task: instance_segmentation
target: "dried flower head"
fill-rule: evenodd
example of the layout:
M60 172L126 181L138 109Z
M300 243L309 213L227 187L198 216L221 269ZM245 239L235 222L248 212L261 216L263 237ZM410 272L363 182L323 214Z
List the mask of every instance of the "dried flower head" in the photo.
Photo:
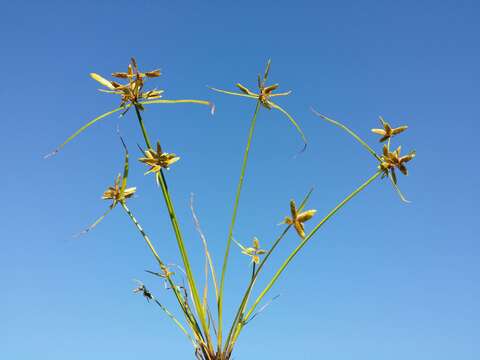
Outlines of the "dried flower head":
M383 127L383 129L379 129L375 128L370 130L374 133L382 136L379 141L383 142L389 139L395 135L399 134L406 130L409 127L405 125L394 128L391 127L390 124L384 121L383 117L380 116L380 121Z
M274 106L273 105L270 98L277 96L285 96L290 95L291 91L280 93L275 94L272 92L279 87L279 84L275 84L267 86L266 83L268 77L271 61L269 60L267 64L266 70L265 70L263 78L259 74L257 79L259 92L255 93L246 87L239 83L235 85L245 94L251 97L257 98L262 104L265 108L270 109Z
M408 175L408 171L405 164L411 160L416 156L416 152L412 151L406 155L400 157L401 145L395 151L390 151L388 146L384 144L383 150L383 154L379 168L384 171L384 176L391 174L393 181L396 185L397 181L395 170L397 167L404 175Z
M129 198L130 198L134 195L136 191L136 187L126 188L122 189L122 185L123 181L122 177L120 173L114 181L114 185L109 187L103 194L102 199L107 200L113 200L112 205L111 203L110 208L115 207L117 203L122 202Z
M146 288L144 284L137 280L136 280L139 284L139 286L132 291L136 294L138 293L142 295L149 301L153 299L153 296L150 291Z
M298 213L295 202L296 201L292 200L290 202L291 217L286 217L283 222L288 225L293 225L298 234L302 239L305 238L305 234L304 227L303 223L311 219L315 214L317 210L309 210Z
M156 151L152 149L149 149L144 152L145 156L138 160L150 166L150 168L145 174L151 173L155 173L159 172L163 168L168 169L170 165L176 162L181 158L175 155L177 154L169 153L164 153L161 148L160 143L157 141Z
M130 198L134 195L136 191L136 187L127 188L127 184L129 169L129 157L128 150L122 138L120 137L123 146L125 151L125 159L124 166L123 175L118 175L114 181L114 185L109 187L103 194L102 199L107 200L113 200L106 212L101 216L92 224L77 235L81 235L86 233L90 231L99 224L118 203L125 206L126 199Z
M276 109L285 115L294 126L302 138L302 139L306 147L307 141L305 135L298 124L288 112L277 104L272 101L273 97L285 96L289 95L291 91L280 93L275 93L273 92L279 88L279 84L268 85L266 84L270 70L271 60L268 60L266 68L263 77L258 74L258 94L252 91L243 85L239 83L236 84L237 88L242 92L235 92L223 90L211 87L214 91L226 94L254 99L260 103L264 107L268 109Z
M143 91L146 78L152 78L159 77L161 74L159 69L143 73L138 70L138 66L135 59L131 57L131 62L128 67L127 72L118 72L112 73L112 76L119 79L123 79L129 81L125 84L121 84L115 81L110 81L95 73L91 73L90 76L95 80L107 88L109 90L101 90L99 91L120 95L121 97L121 107L123 107L129 103L135 106L141 110L143 110L143 106L138 102L142 100L151 100L160 98L164 90L155 90Z
M363 146L379 163L379 168L383 173L382 178L387 177L389 178L402 201L409 202L404 196L398 186L396 177L395 168L398 168L403 174L407 175L407 169L405 163L411 160L415 157L415 150L404 156L400 156L400 147L391 153L390 148L391 138L395 135L405 131L408 127L405 125L397 128L393 128L380 117L383 129L372 129L373 132L382 135L380 142L387 141L383 148L383 154L378 154L362 139L353 131L345 125L337 121L323 115L312 109L313 112L325 120L344 130Z
M242 254L246 255L252 258L252 262L256 264L258 264L260 260L260 255L262 255L266 253L266 251L260 248L260 244L258 238L254 237L253 239L253 243L252 247L248 247L248 248L235 241L236 243L241 249Z
M45 156L45 159L56 154L65 146L74 139L99 121L118 112L122 112L121 116L125 115L128 110L133 106L139 111L144 110L144 105L155 104L173 104L188 103L206 105L210 107L213 116L215 105L209 101L190 99L161 99L162 95L164 91L155 89L144 91L143 89L146 79L161 76L160 70L154 70L146 72L139 72L136 60L132 58L127 70L127 72L118 72L112 73L112 76L119 79L127 80L128 82L124 84L108 80L96 73L89 73L92 78L107 89L100 89L100 91L113 94L120 95L121 102L119 107L104 113L96 117L85 124L71 135L57 148Z

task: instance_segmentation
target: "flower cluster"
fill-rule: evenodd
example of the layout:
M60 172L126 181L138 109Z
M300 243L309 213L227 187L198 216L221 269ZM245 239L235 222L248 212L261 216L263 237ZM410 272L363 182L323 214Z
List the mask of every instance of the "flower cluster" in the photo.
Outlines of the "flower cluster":
M177 154L169 153L164 153L161 148L159 141L157 144L156 151L152 149L148 149L143 153L146 155L138 160L146 164L151 168L144 174L154 173L158 173L162 168L169 169L170 165L176 162L181 158L175 155Z
M311 219L315 215L316 211L315 209L304 211L299 213L294 200L291 200L290 202L291 218L286 216L283 222L288 225L293 225L296 231L301 238L305 238L305 232L303 223Z
M397 181L395 170L397 167L404 175L408 175L408 171L405 164L414 158L417 152L412 151L406 155L400 157L401 145L396 150L390 151L387 145L384 145L383 150L383 154L379 168L384 171L384 176L386 176L390 173L392 177L395 185Z
M398 169L403 175L409 175L405 164L415 158L416 152L412 151L407 154L408 155L400 156L401 146L398 146L396 150L392 151L390 149L390 141L394 136L403 132L409 127L405 125L394 128L381 117L380 116L380 121L384 129L373 129L370 131L382 136L379 141L383 142L388 140L387 144L384 144L382 154L379 158L380 162L379 169L383 171L383 177L390 176L395 186L397 183L397 179L395 169Z
M163 90L155 90L143 91L144 84L146 78L152 78L159 77L161 74L159 69L143 73L138 70L138 66L135 59L131 57L131 62L128 66L127 72L116 72L112 73L112 77L119 79L123 79L129 81L125 84L121 84L115 81L110 81L95 73L91 73L90 76L99 83L108 88L108 90L101 89L100 91L119 95L121 96L121 107L125 107L125 105L130 104L136 106L139 110L143 110L143 105L138 101L157 99L161 97Z
M249 98L255 100L265 108L269 110L276 109L286 116L295 128L301 137L304 144L304 149L305 149L307 142L305 135L300 127L292 116L278 104L272 101L273 97L285 96L289 95L291 91L280 93L273 93L279 86L280 84L266 85L270 70L271 61L269 60L266 66L263 77L259 74L257 80L259 92L255 93L240 83L236 83L236 87L242 92L235 92L223 90L211 87L214 91L230 95Z
M278 93L274 94L273 91L279 87L279 84L275 84L267 86L266 83L268 77L270 66L270 61L268 61L266 69L263 78L258 74L258 83L259 93L255 93L246 87L239 83L235 85L245 94L251 97L257 98L260 102L265 108L270 109L274 106L270 98L278 96L287 96L292 92L290 91L282 93Z
M265 255L266 251L260 248L260 243L258 239L259 238L254 237L253 239L253 243L252 247L246 247L237 242L236 241L237 245L241 248L241 253L247 256L251 257L253 263L258 264L260 261L260 255Z
M406 130L409 127L405 125L396 128L392 128L389 123L385 122L383 118L383 117L380 116L380 120L383 127L382 129L378 129L378 128L371 129L372 132L382 136L379 141L383 142L391 138L395 135L399 134Z
M102 199L105 200L113 200L112 205L111 203L110 208L115 207L117 203L120 203L133 196L136 191L136 187L127 188L123 188L122 185L123 180L120 173L114 181L114 185L109 187L103 194Z

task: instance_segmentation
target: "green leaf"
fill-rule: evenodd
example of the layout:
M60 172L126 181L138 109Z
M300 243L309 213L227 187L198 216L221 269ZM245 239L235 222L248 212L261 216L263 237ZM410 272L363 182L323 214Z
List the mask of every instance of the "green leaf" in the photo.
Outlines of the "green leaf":
M271 60L270 58L267 62L266 68L265 70L263 79L264 83L267 81L268 77L271 64Z
M348 133L352 136L369 152L379 161L381 162L380 158L372 148L354 132L349 128L345 125L337 121L327 117L324 115L316 111L315 109L311 108L311 110L314 114L331 123L339 127Z
M302 153L306 148L307 144L307 140L302 130L295 120L293 118L288 112L278 105L270 101L271 106L276 109L283 113L290 121L293 124L297 131L300 135L304 144L304 148L302 149Z
M192 343L194 348L196 348L197 344L192 337L185 328L175 316L161 303L153 296L152 297L153 300L161 309L175 324L184 334L191 342Z
M233 237L232 239L243 252L247 252L247 248L245 247L234 239Z
M257 97L255 96L242 93L233 92L219 89L212 87L207 87L210 89L217 92L226 94L231 95L237 96L250 98L255 99L257 99Z
M407 200L401 191L398 185L392 176L390 172L389 174L389 179L390 179L393 186L400 198L403 202L407 203L411 203L411 201Z
M81 236L87 233L97 226L108 214L114 207L115 206L110 206L106 212L101 216L93 223L85 229L80 232L80 233L73 235L76 237Z
M121 194L123 195L124 192L127 184L128 175L129 171L129 155L127 147L122 137L120 135L120 139L122 143L123 147L125 151L125 158L123 175L122 179L122 183L120 191Z
M92 125L106 117L107 117L119 111L126 109L127 109L132 105L126 105L121 107L120 107L105 113L97 117L86 124L79 129L69 137L56 149L52 152L46 155L44 158L47 158L57 154L63 147Z
M215 105L211 102L203 100L187 99L169 100L165 99L162 99L158 100L150 100L139 102L138 104L142 105L157 104L168 104L187 103L191 103L209 106L211 109L212 116L215 110Z

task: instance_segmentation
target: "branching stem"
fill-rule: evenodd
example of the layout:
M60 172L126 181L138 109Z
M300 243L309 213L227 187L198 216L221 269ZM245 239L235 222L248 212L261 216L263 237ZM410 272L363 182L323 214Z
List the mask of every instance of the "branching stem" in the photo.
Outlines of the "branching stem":
M207 324L205 311L201 303L198 291L191 268L190 263L177 218L164 175L161 169L156 175L165 201L171 222L185 269L188 283L192 294L194 307L199 317L205 337L205 339L209 347L212 347L210 337L209 328ZM140 109L135 106L136 113L147 148L151 149L151 143L141 115ZM213 353L213 348L210 349Z
M280 267L267 285L257 298L254 303L246 314L244 318L246 321L250 317L255 309L263 298L268 292L288 265L303 247L321 227L326 222L342 208L346 204L379 176L382 174L382 170L377 172L346 197L331 210L314 228L291 253ZM239 335L244 325L244 322L240 322L232 341L235 342Z
M182 296L173 280L171 274L167 273L165 274L165 278L173 291L178 302L183 311L188 322L190 326L194 332L197 336L195 337L202 339L202 334L198 324L195 318L187 306L185 299ZM140 224L131 211L127 206L125 202L121 202L121 204L126 213L133 223L145 241L149 248L159 265L162 272L166 267L165 263L161 259L158 254L150 239Z

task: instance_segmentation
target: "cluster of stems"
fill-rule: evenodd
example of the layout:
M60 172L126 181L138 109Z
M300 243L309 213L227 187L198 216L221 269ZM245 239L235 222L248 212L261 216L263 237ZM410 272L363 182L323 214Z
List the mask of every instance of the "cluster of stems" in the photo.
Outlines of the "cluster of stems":
M160 168L154 172L155 179L160 188L180 254L188 287L179 286L177 280L155 248L153 243L127 204L127 198L124 194L128 173L128 151L126 157L122 188L111 189L110 197L114 199L114 204L119 203L147 245L158 264L159 272L152 272L166 282L173 293L185 320L181 321L142 285L136 291L141 291L148 300L153 300L188 338L194 346L197 360L225 360L230 359L236 343L243 329L259 312L258 307L292 261L323 225L350 201L381 175L389 175L395 166L395 153L388 150L382 157L373 150L356 134L344 125L317 113L321 117L346 131L351 135L376 158L378 167L374 173L358 187L340 201L307 233L300 233L301 241L290 253L256 297L251 298L258 278L273 253L295 224L295 219L287 223L268 250L259 252L258 240L254 248L243 248L243 253L253 257L251 275L229 328L224 326L224 297L228 264L243 185L258 116L262 109L277 109L292 122L305 140L305 136L291 116L282 108L270 99L276 95L283 96L290 93L273 94L278 85L266 86L270 65L269 61L263 79L259 75L259 93L256 94L238 83L241 93L212 89L219 92L255 99L255 106L251 120L233 205L232 215L226 240L226 246L219 281L213 263L206 240L192 206L192 211L196 227L202 239L205 255L205 284L202 292L196 281L169 188L164 170ZM126 111L133 106L147 151L153 149L151 140L142 115L146 112L144 105L152 104L185 103L210 104L201 100L140 100L142 93L135 86L135 81L143 83L142 73L130 68L124 77L130 79L130 83L121 87L112 82L112 92L120 92L116 89L135 89L135 100L100 116L85 125L64 142L60 148L96 122L118 111ZM208 300L209 275L215 290L216 317L211 311ZM299 213L304 209L313 190L309 190L299 206L291 212ZM95 74L97 80L110 87L108 81ZM385 132L384 137L394 136L395 129ZM392 165L388 168L384 165L387 160ZM122 90L123 99L129 94ZM388 137L388 149L391 143ZM377 133L384 131L376 129ZM133 187L130 196L135 191ZM313 211L308 218L314 215Z

